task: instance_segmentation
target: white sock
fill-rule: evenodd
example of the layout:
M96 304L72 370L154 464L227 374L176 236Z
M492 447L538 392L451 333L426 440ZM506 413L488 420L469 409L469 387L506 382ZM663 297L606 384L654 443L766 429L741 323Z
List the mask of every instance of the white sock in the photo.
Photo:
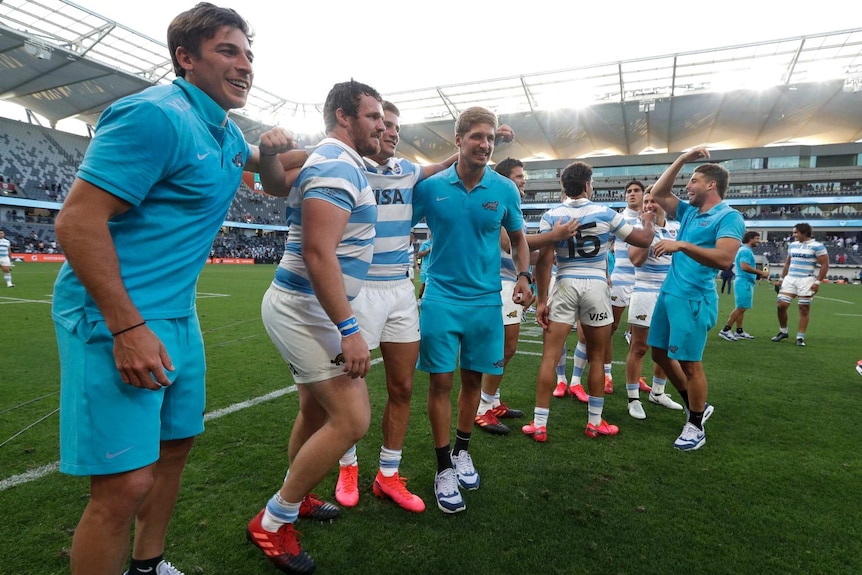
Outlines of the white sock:
M301 502L294 503L286 502L277 491L267 504L261 523L263 528L267 531L272 532L277 532L282 525L289 523L295 523L298 517Z
M380 455L380 473L385 477L393 477L398 471L402 455L402 450L397 450L389 449L384 446L381 446Z
M477 411L477 415L481 415L485 414L487 410L493 409L494 405L494 396L489 395L484 392L481 392L480 403Z
M358 462L356 452L356 447L354 444L339 460L339 465L343 467L358 465Z
M534 427L540 427L547 426L547 422L549 413L549 408L534 407Z

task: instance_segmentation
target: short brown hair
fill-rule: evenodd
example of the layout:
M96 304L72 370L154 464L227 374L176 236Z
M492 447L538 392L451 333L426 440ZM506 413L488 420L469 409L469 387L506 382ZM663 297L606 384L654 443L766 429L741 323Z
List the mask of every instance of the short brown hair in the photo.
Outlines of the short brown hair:
M194 7L176 16L169 25L167 33L168 44L175 74L179 77L185 77L186 71L180 66L176 54L178 48L183 47L196 57L200 58L200 47L203 42L212 38L224 26L241 30L251 43L253 37L248 24L235 10L227 8L221 8L206 2L201 2Z
M716 184L717 191L721 199L724 199L728 186L729 178L729 174L728 170L719 164L711 163L708 163L697 166L694 171L694 172L703 174L708 181L714 181Z
M455 135L463 136L476 124L488 124L494 126L495 132L498 125L497 115L490 111L481 107L472 107L463 111L458 117L455 128Z

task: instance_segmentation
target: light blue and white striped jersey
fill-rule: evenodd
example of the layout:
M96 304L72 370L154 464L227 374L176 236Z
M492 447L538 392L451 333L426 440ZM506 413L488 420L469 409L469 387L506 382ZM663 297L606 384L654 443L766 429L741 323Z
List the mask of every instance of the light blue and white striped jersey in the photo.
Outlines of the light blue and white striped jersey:
M613 286L632 286L635 282L635 268L630 259L628 253L629 246L624 240L617 236L614 236L613 243L613 253L615 261L611 276ZM641 220L641 213L627 207L620 213L627 224L634 226L638 226Z
M562 204L547 211L540 220L540 233L548 233L557 222L577 219L580 223L576 236L567 240L560 241L555 244L555 251L557 262L557 279L566 278L598 279L605 280L607 272L607 255L611 233L625 240L634 228L624 220L622 215L607 206L594 203L586 199L566 199Z
M309 280L301 249L302 241L302 204L307 199L317 199L326 201L351 214L340 242L336 249L348 300L354 299L359 292L366 277L372 259L377 209L373 191L367 179L363 160L356 152L337 139L325 138L309 155L288 196L287 221L289 229L283 257L276 271L274 283L285 289L308 294L314 293Z
M634 292L653 292L658 293L671 265L672 259L672 254L668 253L660 257L655 256L652 249L660 240L676 240L680 226L679 222L668 220L662 228L654 223L655 236L651 244L648 257L643 266L635 268L635 277ZM636 228L643 228L642 224L638 224Z
M788 255L790 258L790 264L787 276L796 278L813 276L817 262L817 257L827 255L827 250L823 244L814 239L810 239L804 242L795 241L790 243L788 250Z
M377 205L377 220L372 263L366 280L384 281L408 278L411 267L409 256L412 251L409 238L413 208L413 188L422 177L421 167L406 160L392 157L386 164L377 165L372 159L364 158L368 172L367 177L374 193Z
M0 258L5 258L10 257L11 243L8 239L4 238L0 240Z

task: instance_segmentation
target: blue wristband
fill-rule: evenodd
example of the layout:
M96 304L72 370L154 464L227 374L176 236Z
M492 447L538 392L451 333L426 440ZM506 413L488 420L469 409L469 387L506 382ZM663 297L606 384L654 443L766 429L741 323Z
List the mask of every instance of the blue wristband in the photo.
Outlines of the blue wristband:
M355 333L359 331L358 323L354 315L347 319L337 324L336 325L342 336L342 337L346 337Z
M349 327L339 331L341 331L341 335L343 338L354 334L360 331L360 330L357 324L353 324L355 325Z

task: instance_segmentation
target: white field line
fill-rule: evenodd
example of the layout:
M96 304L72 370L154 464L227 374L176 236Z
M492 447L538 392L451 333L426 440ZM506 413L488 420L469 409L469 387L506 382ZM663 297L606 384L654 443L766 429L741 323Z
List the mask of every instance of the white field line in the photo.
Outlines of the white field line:
M292 385L269 393L216 410L206 413L204 417L205 422L211 421L236 412L297 391L296 385ZM57 471L59 467L59 460L47 465L16 475L0 480L0 492L10 488L37 480ZM371 365L375 365L382 362L381 358L372 359Z

